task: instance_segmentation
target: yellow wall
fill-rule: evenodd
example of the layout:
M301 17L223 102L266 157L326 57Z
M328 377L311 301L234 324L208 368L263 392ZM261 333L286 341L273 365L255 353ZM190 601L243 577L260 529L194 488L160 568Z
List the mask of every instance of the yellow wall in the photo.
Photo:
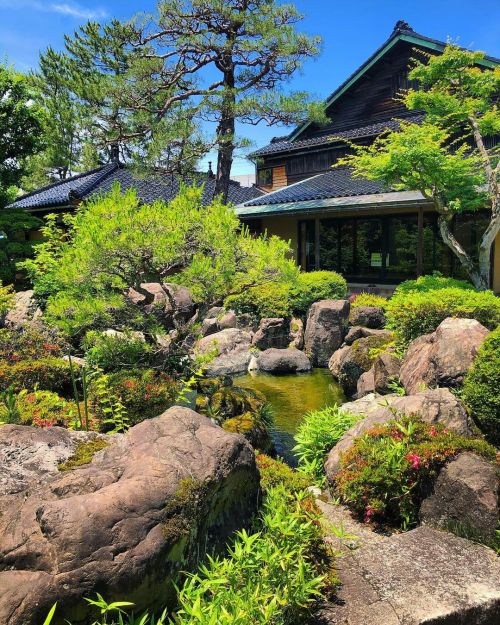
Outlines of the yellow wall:
M283 217L278 217L262 218L262 229L266 230L269 235L275 235L287 241L290 240L294 258L297 257L297 244L298 233L297 218L285 216Z
M500 232L496 237L495 241L493 261L493 288L494 292L500 294Z

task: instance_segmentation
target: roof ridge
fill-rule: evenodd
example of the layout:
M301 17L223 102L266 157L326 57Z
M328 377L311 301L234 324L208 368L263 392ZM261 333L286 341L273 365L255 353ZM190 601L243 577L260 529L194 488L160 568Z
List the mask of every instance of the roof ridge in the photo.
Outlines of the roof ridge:
M94 189L110 174L123 166L117 162L112 162L105 165L101 168L100 175L93 179L86 185L79 189L71 189L68 193L68 199L81 199L88 194Z

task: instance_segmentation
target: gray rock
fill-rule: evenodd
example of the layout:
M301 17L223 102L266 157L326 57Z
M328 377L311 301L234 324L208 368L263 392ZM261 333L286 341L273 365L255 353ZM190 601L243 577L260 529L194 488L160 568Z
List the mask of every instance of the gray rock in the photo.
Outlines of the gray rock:
M374 371L373 367L366 372L362 374L358 380L357 385L356 397L361 398L372 393L374 393L375 389Z
M291 339L290 347L294 347L301 350L304 346L304 324L301 318L296 317L292 317L290 324L290 335Z
M18 328L28 323L34 322L41 319L42 315L41 309L37 306L33 290L28 290L15 293L14 300L14 304L11 310L8 311L3 320L3 324L6 328L13 329Z
M352 326L345 337L344 341L346 345L350 345L356 340L360 338L364 338L370 336L387 336L388 338L392 336L392 334L389 330L379 329L373 329L367 328L360 326Z
M155 315L162 324L168 329L172 329L186 322L194 316L195 308L191 292L187 287L174 284L146 283L141 283L141 293L133 288L129 288L127 295L128 299L134 304L142 308L146 313Z
M232 328L236 328L238 325L237 317L235 311L231 310L227 312L218 319L219 326L221 330L226 329Z
M129 331L125 332L119 331L115 329L106 329L101 333L107 336L114 337L118 339L125 340L134 340L144 342L146 341L144 333L137 331Z
M391 392L388 384L392 381L398 378L401 366L401 360L388 351L379 355L376 359L373 365L374 391L380 394L387 394Z
M260 370L271 373L293 373L309 371L311 368L311 363L305 354L301 351L294 348L282 349L271 348L258 354L257 357L258 366Z
M373 329L379 329L384 327L386 320L383 308L375 306L361 306L359 307L355 307L351 309L350 318L350 323L354 326L361 326Z
M324 607L314 620L316 625L497 625L500 621L500 561L492 550L464 539L427 527L420 527L411 531L395 535L376 541L369 541L354 551L348 550L339 560L337 566L341 584L337 593L337 601Z
M304 339L304 350L314 366L327 367L329 359L336 350L340 348L347 330L350 305L349 300L323 300L313 304L310 308L308 314Z
M420 510L420 519L422 523L451 531L463 531L476 538L488 541L493 541L499 518L499 482L497 472L494 465L483 458L471 453L461 453L456 459L451 461L442 469L434 486L433 493L423 501Z
M208 311L206 316L212 318L216 318L220 316L224 309L220 306L215 306L211 308Z
M210 377L214 377L226 375L233 376L247 372L252 358L252 352L244 349L236 349L225 354L218 356L208 364L206 371L206 375Z
M235 329L226 329L210 335L203 338L198 341L195 347L196 352L204 354L214 351L218 356L227 354L236 350L249 350L251 343L252 335L246 331L234 328Z
M288 347L291 339L290 334L290 325L289 321L282 318L262 318L258 328L252 339L252 344L259 349L264 350L271 348L275 348L284 349Z
M389 395L383 396L371 394L355 401L346 403L341 406L341 410L354 414L365 415L365 418L358 422L348 430L330 452L325 463L325 470L329 481L333 482L339 468L341 455L350 448L354 440L376 425L389 421L399 414L411 415L418 415L424 422L432 424L439 423L459 434L467 436L472 434L468 414L461 401L445 388L424 391L410 396Z
M203 337L207 336L212 335L220 331L220 326L218 320L215 318L208 318L208 317L203 320L202 324L201 333Z
M53 603L58 602L58 625L66 618L76 625L90 620L90 608L83 599L102 591L108 600L126 599L134 602L138 613L145 609L157 610L169 599L168 582L181 570L193 570L199 554L223 549L232 532L248 523L257 506L259 481L254 452L243 436L227 433L208 419L186 408L173 407L159 417L137 424L125 435L110 437L110 446L96 453L90 463L65 472L58 472L56 464L71 454L82 435L59 428L43 429L7 425L0 428L1 475L11 476L1 482L0 501L0 622L11 625L41 624Z
M408 393L414 393L425 388L431 388L439 386L446 386L455 387L461 384L476 355L479 348L489 332L486 328L477 321L472 319L446 318L438 327L435 332L418 338L411 343L401 367L400 376L401 381Z

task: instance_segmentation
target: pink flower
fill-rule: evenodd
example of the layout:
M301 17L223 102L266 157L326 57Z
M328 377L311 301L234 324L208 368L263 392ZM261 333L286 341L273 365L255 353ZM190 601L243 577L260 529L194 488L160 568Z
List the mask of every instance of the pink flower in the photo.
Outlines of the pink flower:
M431 437L435 437L438 433L435 427L433 426L432 426L429 431L429 433Z
M421 457L416 454L411 453L413 454L408 454L405 458L410 462L413 469L419 469L421 464Z
M364 522L369 524L374 513L374 509L369 505L368 504L365 508Z

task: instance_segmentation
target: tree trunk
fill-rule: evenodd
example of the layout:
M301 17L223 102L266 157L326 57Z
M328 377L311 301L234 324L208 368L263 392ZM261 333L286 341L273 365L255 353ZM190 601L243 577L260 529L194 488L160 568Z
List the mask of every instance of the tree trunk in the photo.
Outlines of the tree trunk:
M235 131L235 109L236 99L234 90L235 84L234 67L230 58L226 58L225 61L226 70L224 72L224 92L221 110L221 115L217 130L218 153L216 179L215 186L214 195L222 195L222 202L227 202L229 189L231 169L233 160Z
M438 223L441 235L443 240L459 260L462 266L466 271L475 287L480 290L485 290L489 288L489 256L488 259L488 276L484 276L481 271L476 268L473 261L449 229L450 216L441 214L438 218Z

